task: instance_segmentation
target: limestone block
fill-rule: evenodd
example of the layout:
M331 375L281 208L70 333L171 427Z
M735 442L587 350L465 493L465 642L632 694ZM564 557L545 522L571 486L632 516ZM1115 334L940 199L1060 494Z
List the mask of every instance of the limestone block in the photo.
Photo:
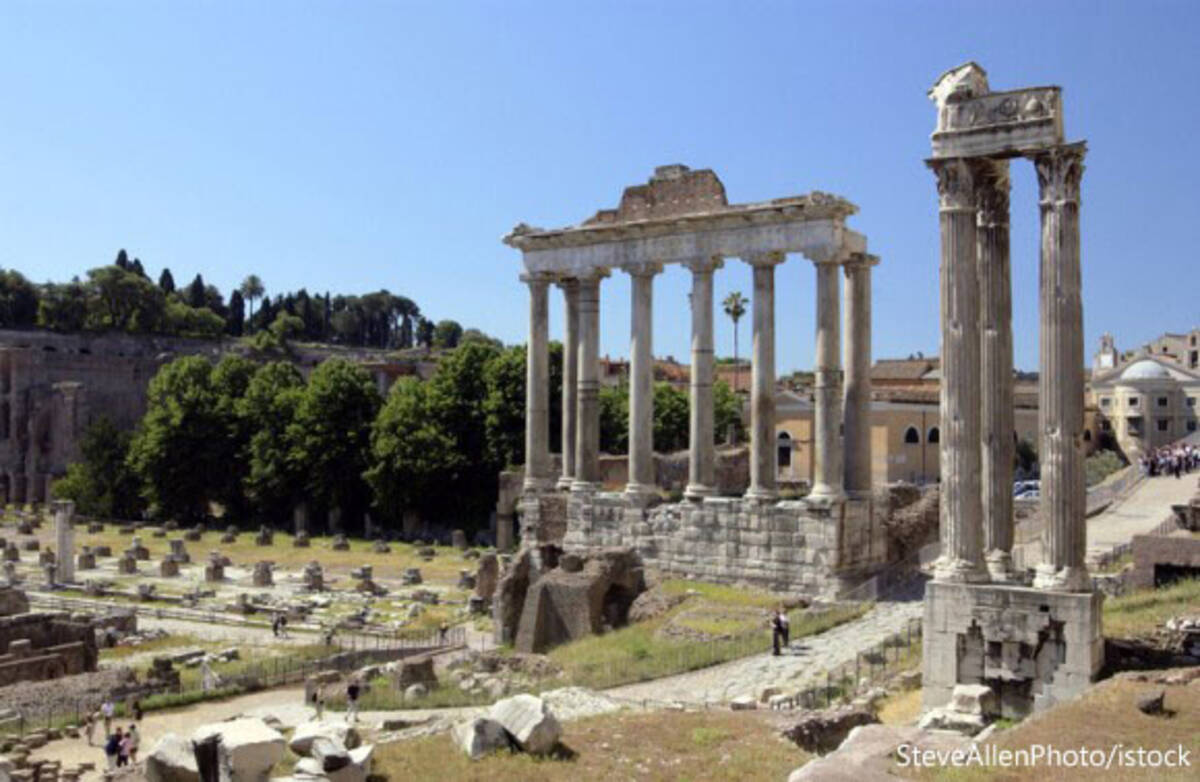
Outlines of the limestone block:
M148 782L200 782L199 770L194 754L191 742L173 733L166 733L156 744L145 760L145 774Z
M327 736L315 736L312 741L310 747L310 757L319 763L322 771L326 774L340 770L351 764L349 752L343 744L335 738Z
M214 735L219 735L221 743L229 758L235 779L248 782L265 780L270 769L284 757L286 747L283 736L259 718L239 718L230 721L202 726L193 735L193 741L200 742Z
M494 703L489 713L490 718L500 723L524 751L534 754L545 754L551 751L557 743L561 735L561 726L543 699L529 694L520 694Z
M428 686L436 686L438 680L435 672L433 658L426 656L404 660L399 663L394 674L394 683L397 689L405 689L411 685L419 683Z
M960 713L975 715L990 716L998 713L995 693L987 685L975 684L960 684L954 687L951 698L951 708Z
M472 760L476 760L495 751L509 747L509 739L504 728L499 722L486 718L476 718L456 724L452 730L452 740Z

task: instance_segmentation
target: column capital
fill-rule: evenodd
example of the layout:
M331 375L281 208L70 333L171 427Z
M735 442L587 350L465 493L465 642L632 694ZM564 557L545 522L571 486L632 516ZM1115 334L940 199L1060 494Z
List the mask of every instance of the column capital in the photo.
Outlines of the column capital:
M977 223L981 226L1007 226L1009 222L1009 197L1011 186L1008 160L985 159L973 162L976 169L975 192L977 208Z
M1052 205L1058 203L1079 201L1081 180L1085 167L1083 161L1086 151L1086 144L1082 142L1055 147L1030 155L1034 163L1039 183L1040 201L1043 205Z
M714 255L685 260L682 265L689 269L694 273L710 273L724 265L724 259L720 256Z
M623 265L621 268L632 277L652 277L662 272L664 266L660 263L652 262L640 262Z
M531 273L524 273L520 275L520 281L527 284L532 287L537 285L546 286L555 281L555 276L547 272L533 272Z
M577 278L571 277L559 277L554 280L556 287L568 293L574 293L578 288L579 282Z
M754 267L772 267L783 263L785 259L785 253L778 251L767 251L747 254L741 257L744 262Z
M879 256L865 253L851 253L842 263L845 273L848 275L857 270L867 270L880 264L880 260Z
M977 162L964 158L935 158L926 160L926 164L934 173L937 178L937 187L939 198L939 210L943 212L964 211L975 211L976 207L975 180L977 175Z
M609 268L605 267L592 267L581 271L575 275L576 282L584 284L593 283L598 282L605 278L609 277L611 272Z

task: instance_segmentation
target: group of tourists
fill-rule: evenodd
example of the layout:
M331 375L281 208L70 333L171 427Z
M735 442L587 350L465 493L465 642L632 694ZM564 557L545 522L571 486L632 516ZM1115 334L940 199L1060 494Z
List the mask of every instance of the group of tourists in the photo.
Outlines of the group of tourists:
M86 716L84 722L85 737L89 746L94 746L94 733L97 723L103 724L104 738L102 745L106 759L106 767L110 771L119 767L124 767L136 763L140 740L140 734L135 723L131 724L124 731L119 725L114 729L115 705L111 699L106 699L101 705L98 712ZM142 717L142 709L139 701L134 700L130 705L130 710L136 722L140 722Z
M354 677L349 680L346 690L346 721L350 723L357 722L359 707L359 699L364 690L359 677ZM324 685L318 683L312 694L312 705L317 713L315 717L318 722L323 718L325 703Z
M1196 469L1200 468L1200 448L1189 444L1179 444L1175 446L1165 446L1142 455L1139 459L1139 464L1144 476L1151 477L1172 475L1178 479Z

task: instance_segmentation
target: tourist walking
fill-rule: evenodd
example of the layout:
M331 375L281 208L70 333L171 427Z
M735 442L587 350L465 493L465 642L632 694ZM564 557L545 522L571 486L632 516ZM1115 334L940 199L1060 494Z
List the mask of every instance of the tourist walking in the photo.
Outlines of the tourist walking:
M358 706L358 702L361 691L360 683L357 678L352 678L347 688L347 713L346 717L348 722L353 723L357 722Z
M773 615L771 622L772 632L772 654L778 657L781 653L781 643L783 631L778 612Z
M131 708L134 720L139 723L140 723L143 718L143 709L139 699L134 699Z
M137 730L135 725L130 724L124 740L128 764L136 764L137 760L137 754L140 743L140 735Z
M108 770L113 770L117 767L122 736L119 727L115 733L107 734L107 738L104 747L106 762Z
M324 701L323 684L318 684L314 692L314 704L316 711L316 720L321 720L323 715Z
M112 731L112 724L115 708L112 700L106 698L102 703L100 711L102 716L105 736L109 736Z
M94 714L89 713L89 714L85 716L84 725L84 732L88 747L93 746L94 732L96 719Z
M785 609L781 606L778 610L777 614L782 638L782 646L786 648L790 642L790 623Z

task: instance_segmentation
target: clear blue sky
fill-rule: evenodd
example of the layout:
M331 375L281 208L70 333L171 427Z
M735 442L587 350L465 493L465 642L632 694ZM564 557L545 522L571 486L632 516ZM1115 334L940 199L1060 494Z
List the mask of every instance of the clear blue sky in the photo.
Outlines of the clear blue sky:
M518 221L549 227L574 223L616 203L624 186L645 181L657 164L677 162L716 170L733 201L759 200L818 189L846 196L862 208L852 222L883 260L875 275L875 356L937 351L937 221L934 179L924 166L935 113L924 92L944 69L973 58L985 66L996 89L1052 83L1064 86L1068 137L1090 141L1083 205L1083 263L1087 354L1107 329L1125 346L1200 324L1195 242L1200 114L1200 4L1192 2L600 2L77 2L6 0L0 6L0 261L38 280L60 280L110 261L121 246L142 259L153 276L165 264L182 284L198 271L226 292L251 271L261 275L269 291L364 292L384 287L411 297L433 318L452 317L510 342L524 341L528 308L516 254L499 240ZM1037 185L1027 163L1014 168L1013 254L1016 363L1033 369L1037 362ZM776 273L779 371L811 366L814 272L795 257ZM687 274L676 266L657 279L655 353L687 359ZM602 289L602 352L627 352L629 279L616 272ZM752 290L746 265L732 260L717 278L716 294ZM717 333L719 351L731 352L732 328L722 316ZM551 329L560 336L561 302L555 297Z

